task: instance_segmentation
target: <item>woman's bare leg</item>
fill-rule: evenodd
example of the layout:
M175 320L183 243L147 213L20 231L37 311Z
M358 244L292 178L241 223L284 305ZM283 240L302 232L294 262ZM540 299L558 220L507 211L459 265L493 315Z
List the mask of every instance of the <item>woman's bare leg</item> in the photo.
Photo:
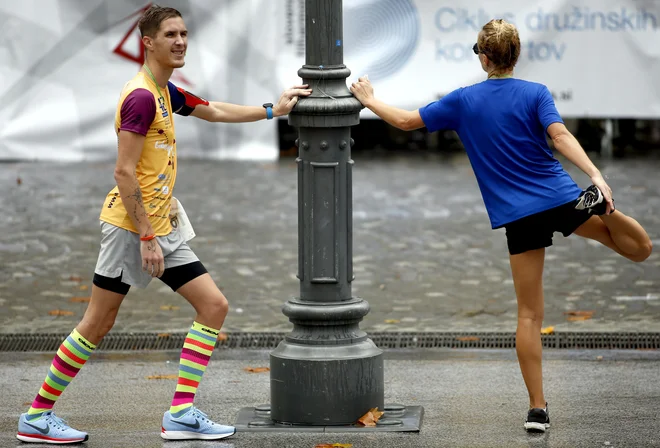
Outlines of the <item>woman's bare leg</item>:
M541 248L510 256L510 261L515 289L518 303L518 323L516 335L516 350L521 370L529 395L531 408L544 408L546 403L543 391L541 330L544 313L544 301L542 280L544 264L545 249Z
M641 262L647 259L650 255L652 251L652 243L648 235L641 225L634 219L617 210L609 215L593 216L578 228L574 233L579 236L595 240L610 248L621 255L635 262Z

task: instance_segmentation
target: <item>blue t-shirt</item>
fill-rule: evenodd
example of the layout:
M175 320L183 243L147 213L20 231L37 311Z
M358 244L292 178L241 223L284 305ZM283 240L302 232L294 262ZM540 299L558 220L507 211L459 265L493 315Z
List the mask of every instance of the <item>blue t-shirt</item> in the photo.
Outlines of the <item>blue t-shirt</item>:
M422 119L429 132L440 130L455 130L463 143L476 176L493 229L498 228L521 218L565 204L577 198L582 191L553 155L546 141L547 126L556 122L563 123L550 92L545 85L512 78L488 79L472 86L458 89L419 110Z

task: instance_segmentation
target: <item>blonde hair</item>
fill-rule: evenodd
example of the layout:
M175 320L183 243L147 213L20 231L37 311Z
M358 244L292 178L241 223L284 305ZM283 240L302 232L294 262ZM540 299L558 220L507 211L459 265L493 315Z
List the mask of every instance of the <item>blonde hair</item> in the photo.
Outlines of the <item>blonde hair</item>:
M484 25L479 35L477 44L480 52L485 54L494 65L497 71L507 71L512 69L516 64L520 54L521 46L520 39L518 31L514 25L502 19L494 19Z

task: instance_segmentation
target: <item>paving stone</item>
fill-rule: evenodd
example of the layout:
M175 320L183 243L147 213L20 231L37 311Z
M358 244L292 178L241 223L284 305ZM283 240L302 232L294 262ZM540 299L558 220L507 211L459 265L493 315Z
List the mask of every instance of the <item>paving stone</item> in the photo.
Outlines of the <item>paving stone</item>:
M463 155L447 157L375 159L358 155L353 174L353 208L354 294L369 301L371 310L361 325L364 330L450 331L515 331L517 309L503 229L491 231L474 176ZM113 162L91 163L7 163L0 170L0 228L0 333L68 332L82 317L88 303L71 299L89 296L100 236L98 217L103 199L113 185ZM189 242L231 303L225 329L229 331L286 331L292 326L280 310L285 301L298 295L297 264L297 172L292 159L272 164L182 160L175 194L183 203L198 236ZM548 249L544 277L545 299L545 325L554 325L558 330L611 331L656 331L660 326L659 286L660 264L657 252L645 263L632 263L596 243L573 236L567 238L555 233L554 246ZM660 248L660 159L648 158L596 162L614 191L618 209L640 221ZM113 331L185 331L195 315L191 306L156 279L145 290L131 289L120 311ZM592 319L581 322L567 322L566 310L596 311ZM572 167L568 172L585 188L589 179ZM398 319L399 325L386 324L385 319ZM65 311L56 316L48 313L55 310ZM179 308L162 310L168 304Z

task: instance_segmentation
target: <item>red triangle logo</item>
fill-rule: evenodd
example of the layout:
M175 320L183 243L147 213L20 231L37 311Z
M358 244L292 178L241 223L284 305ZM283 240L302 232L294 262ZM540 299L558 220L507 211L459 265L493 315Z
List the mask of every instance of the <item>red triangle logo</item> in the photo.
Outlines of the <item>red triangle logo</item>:
M138 17L132 24L128 31L116 47L114 48L113 52L121 57L139 64L142 65L145 60L145 50L141 40L137 43L140 49L139 54L132 54L125 50L124 47L126 43L138 26L139 18L153 3L148 3L148 4L122 20L122 21L130 19L137 15Z

